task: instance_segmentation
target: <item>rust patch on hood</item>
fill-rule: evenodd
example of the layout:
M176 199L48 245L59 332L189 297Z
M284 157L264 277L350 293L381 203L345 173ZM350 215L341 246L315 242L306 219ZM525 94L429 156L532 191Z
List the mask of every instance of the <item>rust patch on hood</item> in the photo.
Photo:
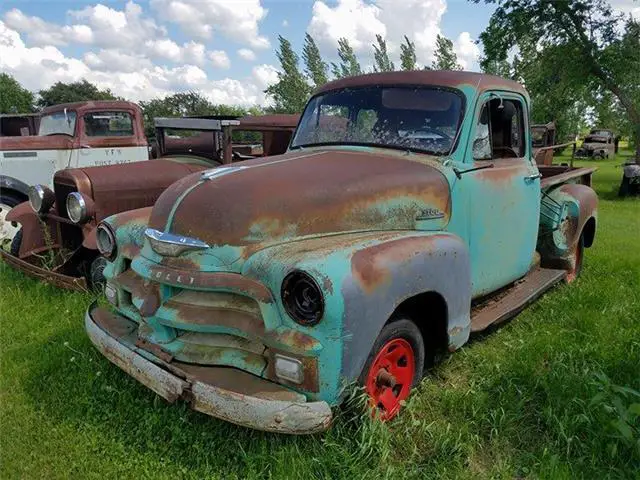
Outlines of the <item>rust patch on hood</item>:
M200 175L192 175L173 185L158 199L150 220L150 227L162 230L170 223L169 232L200 239L212 245L259 246L303 236L355 231L413 229L417 218L425 210L442 212L444 225L450 216L449 188L446 178L437 168L396 155L388 155L374 151L366 152L347 150L309 150L247 162L210 180L200 182ZM195 185L193 189L182 197L186 190ZM175 206L175 214L168 218Z

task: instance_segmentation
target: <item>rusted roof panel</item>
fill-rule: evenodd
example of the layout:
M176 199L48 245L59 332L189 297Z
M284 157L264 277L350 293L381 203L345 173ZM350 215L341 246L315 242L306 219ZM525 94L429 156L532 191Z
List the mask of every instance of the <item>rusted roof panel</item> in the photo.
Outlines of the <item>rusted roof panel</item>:
M316 90L315 94L337 89L379 85L434 85L455 88L460 88L464 86L472 86L480 92L491 89L503 89L518 92L528 97L527 93L521 84L514 81L491 75L481 73L464 71L432 70L420 70L416 71L387 72L367 74L339 79L328 83Z

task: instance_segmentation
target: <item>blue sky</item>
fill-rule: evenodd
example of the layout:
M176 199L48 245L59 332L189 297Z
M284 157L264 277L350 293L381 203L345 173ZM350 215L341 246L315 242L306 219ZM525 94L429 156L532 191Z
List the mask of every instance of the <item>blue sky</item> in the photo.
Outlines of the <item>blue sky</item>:
M333 60L337 38L346 36L355 48L363 66L371 66L371 42L378 32L387 38L392 56L398 58L398 46L404 34L417 43L419 63L430 63L436 34L443 34L453 41L461 64L467 69L476 70L480 49L473 43L487 24L494 7L461 0L337 0L312 1L290 0L163 0L112 1L3 0L0 9L0 70L7 71L32 90L44 88L56 81L73 81L83 77L136 101L185 89L201 90L216 102L242 104L265 104L263 89L276 78L278 63L274 53L279 33L288 38L299 52L306 31L313 34L327 60Z

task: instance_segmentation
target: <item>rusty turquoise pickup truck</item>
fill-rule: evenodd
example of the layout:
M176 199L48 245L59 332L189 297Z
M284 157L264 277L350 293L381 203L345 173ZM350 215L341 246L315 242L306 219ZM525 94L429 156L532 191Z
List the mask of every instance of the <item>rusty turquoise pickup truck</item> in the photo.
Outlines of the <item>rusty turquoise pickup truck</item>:
M590 186L593 169L538 165L533 161L529 119L530 100L522 85L496 77L468 72L418 71L371 74L336 80L320 88L309 100L285 154L194 173L169 186L152 207L109 216L98 226L97 247L107 259L105 295L111 307L90 306L84 319L92 343L112 362L168 401L185 400L195 410L241 425L273 432L305 434L323 431L331 425L335 408L357 384L368 395L373 414L384 420L393 419L438 352L456 351L476 332L512 317L554 284L574 281L582 268L584 249L595 241L597 197Z

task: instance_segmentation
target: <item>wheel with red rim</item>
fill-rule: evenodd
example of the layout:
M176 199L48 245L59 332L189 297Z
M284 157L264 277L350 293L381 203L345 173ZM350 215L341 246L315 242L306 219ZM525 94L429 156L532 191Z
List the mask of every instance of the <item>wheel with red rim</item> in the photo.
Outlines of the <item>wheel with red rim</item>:
M425 353L423 340L420 331L412 321L405 319L400 319L385 325L375 342L360 378L360 382L368 396L373 415L384 421L390 420L396 416L400 410L404 400L410 395L412 389L421 378L424 364Z
M571 268L567 272L566 279L567 283L572 283L577 279L581 272L583 263L584 253L584 240L582 234L578 241L571 259Z

